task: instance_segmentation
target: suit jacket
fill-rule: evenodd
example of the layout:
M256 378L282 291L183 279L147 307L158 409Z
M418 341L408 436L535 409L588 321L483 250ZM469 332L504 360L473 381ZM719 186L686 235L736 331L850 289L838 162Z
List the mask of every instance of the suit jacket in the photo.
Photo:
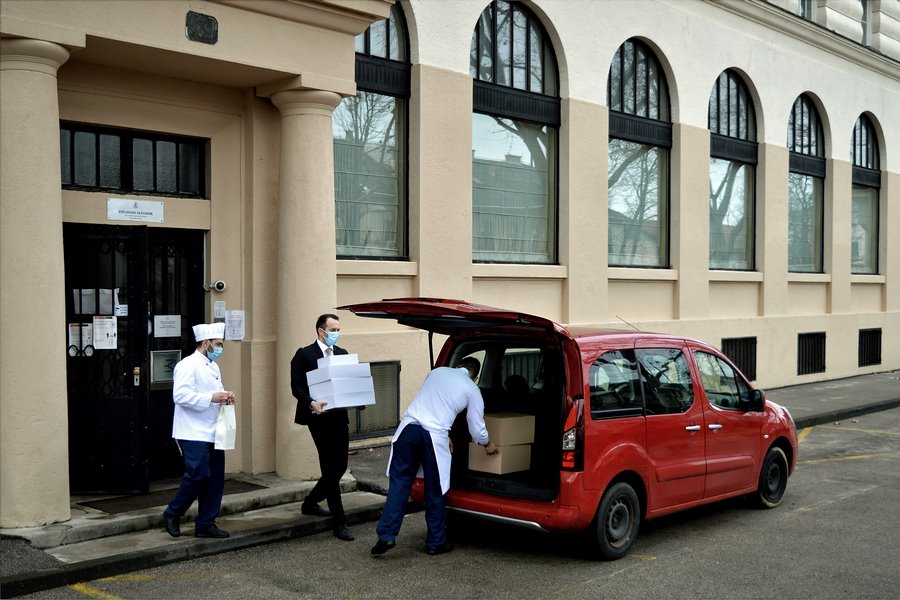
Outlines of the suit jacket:
M306 373L318 368L317 360L325 356L317 342L313 342L311 345L299 348L291 361L291 384L292 392L297 401L297 405L295 413L295 424L309 425L312 419L326 421L338 420L345 425L349 421L346 409L332 409L321 415L315 415L309 407L311 400ZM335 355L349 354L347 350L335 345L333 351Z

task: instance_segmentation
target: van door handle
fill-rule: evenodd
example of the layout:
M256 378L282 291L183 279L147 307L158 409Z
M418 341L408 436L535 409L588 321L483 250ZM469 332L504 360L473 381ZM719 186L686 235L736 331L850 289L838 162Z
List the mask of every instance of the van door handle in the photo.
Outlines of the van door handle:
M723 428L724 427L720 424L709 424L708 427L711 430L719 430Z
M701 426L699 425L692 425L690 426L686 426L685 429L692 432L701 430Z

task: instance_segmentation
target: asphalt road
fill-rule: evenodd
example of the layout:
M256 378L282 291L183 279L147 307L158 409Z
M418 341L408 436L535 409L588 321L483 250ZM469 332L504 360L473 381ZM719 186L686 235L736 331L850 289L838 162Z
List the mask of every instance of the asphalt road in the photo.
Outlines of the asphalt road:
M457 547L453 553L432 558L423 553L424 521L422 513L407 516L397 548L377 559L368 554L375 537L373 522L354 527L357 541L345 544L326 534L262 546L33 594L31 598L350 598L772 598L859 599L900 597L900 468L900 408L801 431L800 462L780 507L772 510L752 509L739 499L645 523L629 556L613 563L583 560L577 536L552 536L470 521L451 533Z

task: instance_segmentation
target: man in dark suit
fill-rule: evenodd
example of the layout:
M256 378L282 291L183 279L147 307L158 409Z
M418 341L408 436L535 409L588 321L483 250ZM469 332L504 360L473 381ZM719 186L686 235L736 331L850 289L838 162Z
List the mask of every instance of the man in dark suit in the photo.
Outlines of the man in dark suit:
M350 541L355 540L347 526L341 497L340 480L347 469L349 443L348 414L346 409L325 410L327 403L313 400L310 396L306 373L318 368L317 360L327 355L349 354L346 350L336 345L340 330L339 317L333 314L322 314L316 322L317 340L308 346L298 349L291 362L291 386L293 395L298 400L294 422L308 427L317 449L321 473L321 477L302 503L301 510L303 514L319 516L333 516L334 535L341 540ZM330 512L323 510L318 504L325 499Z

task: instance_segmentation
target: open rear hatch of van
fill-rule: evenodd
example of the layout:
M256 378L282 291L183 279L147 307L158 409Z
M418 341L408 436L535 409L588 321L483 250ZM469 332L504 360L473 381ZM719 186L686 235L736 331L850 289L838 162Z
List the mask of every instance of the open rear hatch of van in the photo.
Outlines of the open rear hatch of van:
M454 447L451 490L481 492L508 497L536 500L548 500L557 496L559 483L563 410L566 403L565 372L562 346L567 330L554 322L541 317L454 300L423 298L400 298L337 307L363 317L392 319L401 324L429 332L429 342L434 333L449 336L439 359L440 365L435 365L433 349L430 342L431 366L457 366L465 356L475 356L483 365L477 382L484 398L486 415L511 414L527 415L533 419L533 439L525 444L520 437L514 447L500 448L503 464L489 466L494 472L469 468L469 436L464 414L458 418L451 432ZM483 453L483 449L475 446L471 452Z

